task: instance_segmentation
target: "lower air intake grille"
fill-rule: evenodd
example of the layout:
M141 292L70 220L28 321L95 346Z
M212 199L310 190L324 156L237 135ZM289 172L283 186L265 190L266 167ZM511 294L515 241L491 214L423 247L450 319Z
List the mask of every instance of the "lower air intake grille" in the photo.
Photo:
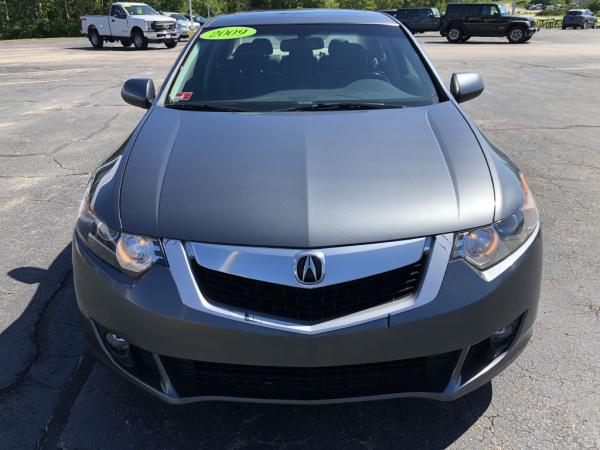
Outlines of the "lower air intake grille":
M409 392L442 392L447 385L461 351L456 351L438 355L388 362L356 365L308 368L304 367L254 366L203 362L161 356L166 370L178 394L183 397L200 396L217 396L293 400L317 400L379 395Z

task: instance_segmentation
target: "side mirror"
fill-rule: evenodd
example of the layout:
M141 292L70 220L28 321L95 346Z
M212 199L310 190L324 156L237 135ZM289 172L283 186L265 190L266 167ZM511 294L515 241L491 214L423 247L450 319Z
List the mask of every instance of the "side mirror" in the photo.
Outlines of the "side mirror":
M457 102L461 103L477 97L484 91L484 84L482 79L478 73L462 72L462 73L453 73L451 80L450 90Z
M121 95L124 101L134 106L146 109L149 109L156 95L153 81L151 79L141 78L136 78L134 79L130 79L125 82L122 88Z

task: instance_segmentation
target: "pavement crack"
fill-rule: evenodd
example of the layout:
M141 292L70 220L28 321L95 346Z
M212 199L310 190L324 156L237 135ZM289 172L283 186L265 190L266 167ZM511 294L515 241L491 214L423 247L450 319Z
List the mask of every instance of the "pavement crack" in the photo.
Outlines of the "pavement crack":
M553 127L551 126L538 126L508 127L500 127L486 126L484 125L480 127L485 130L502 131L515 131L538 130L564 130L587 129L600 129L600 125L580 124L572 124L574 125L558 126Z
M39 361L41 353L40 350L40 326L54 299L55 299L69 277L72 273L72 269L68 269L65 273L59 280L56 287L52 292L42 310L34 325L33 342L34 340L34 351L33 356L24 369L16 376L16 380L6 386L0 387L0 398L4 397L18 389L27 379L33 366Z
M38 179L55 178L75 176L90 176L92 172L80 172L76 173L71 173L51 175L0 175L0 179Z
M121 112L119 112L109 118L101 124L99 128L93 132L81 138L76 138L62 144L48 152L38 152L18 154L0 154L0 157L9 158L17 158L39 156L52 156L57 153L72 145L76 143L89 141L90 140L99 134L107 130L110 126L111 122L117 119L121 114Z
M59 398L59 400L53 412L37 442L36 448L41 450L46 449L57 449L62 433L68 422L71 410L81 391L93 369L94 363L94 358L87 352L80 357L79 363L64 386Z

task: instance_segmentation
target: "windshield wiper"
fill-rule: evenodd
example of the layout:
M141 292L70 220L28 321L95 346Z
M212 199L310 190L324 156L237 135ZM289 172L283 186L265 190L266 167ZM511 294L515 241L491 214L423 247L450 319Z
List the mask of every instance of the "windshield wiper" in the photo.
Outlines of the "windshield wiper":
M180 103L175 104L168 104L164 106L172 109L186 110L191 111L203 111L226 112L251 112L248 110L231 106L221 105L201 104L185 103L187 104Z
M276 110L279 112L294 111L329 111L352 110L368 110L375 109L398 108L404 108L404 105L389 104L377 102L316 102L318 103L307 104L303 104L288 108Z

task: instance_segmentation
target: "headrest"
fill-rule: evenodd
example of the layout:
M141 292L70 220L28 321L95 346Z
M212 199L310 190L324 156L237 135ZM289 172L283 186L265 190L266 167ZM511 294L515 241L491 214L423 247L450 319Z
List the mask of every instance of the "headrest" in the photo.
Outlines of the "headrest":
M338 39L335 39L331 40L328 46L328 54L330 55L334 55L339 51L340 47L344 45L348 41L343 41Z
M293 52L305 50L310 50L310 51L324 48L324 42L322 38L316 37L309 38L295 39L290 39L281 41L280 47L283 52Z
M261 54L266 55L272 55L273 51L273 47L272 44L269 39L265 38L257 38L253 40L252 45L256 46L258 50Z

